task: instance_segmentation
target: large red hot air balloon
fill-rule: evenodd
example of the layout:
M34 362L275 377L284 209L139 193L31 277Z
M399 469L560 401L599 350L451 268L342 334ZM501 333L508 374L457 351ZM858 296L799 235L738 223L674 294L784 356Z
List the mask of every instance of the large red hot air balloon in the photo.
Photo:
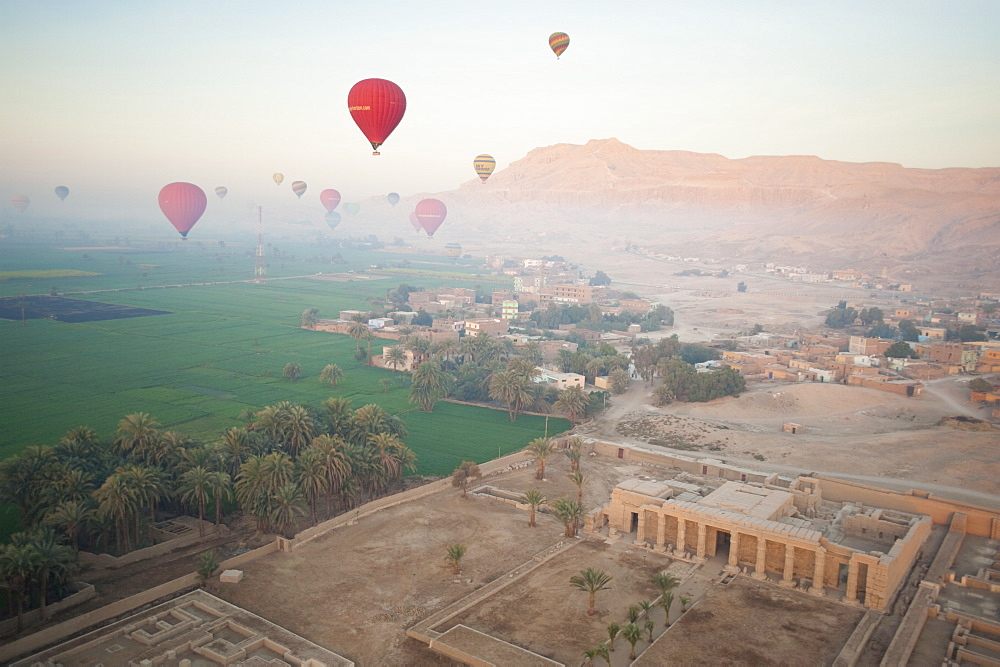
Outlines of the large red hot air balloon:
M429 198L421 200L416 206L414 213L422 226L429 236L433 236L444 220L447 214L447 209L444 203L437 199Z
M393 82L382 79L373 78L363 80L355 84L351 89L348 96L348 105L351 116L373 147L373 155L379 155L378 148L398 125L404 114L406 106L406 98L401 88Z
M184 182L176 182L167 185L161 189L158 199L161 210L185 240L187 235L205 211L207 204L207 198L205 192L199 187L193 184Z
M325 189L320 194L320 201L328 212L333 212L339 204L341 200L341 195L336 189Z

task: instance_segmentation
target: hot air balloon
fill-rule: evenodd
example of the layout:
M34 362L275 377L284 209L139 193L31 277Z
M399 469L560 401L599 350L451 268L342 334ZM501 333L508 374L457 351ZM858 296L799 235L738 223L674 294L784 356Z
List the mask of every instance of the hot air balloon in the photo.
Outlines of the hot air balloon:
M224 199L228 192L228 188L220 186L215 188L215 193L220 199Z
M445 255L449 258L456 259L460 257L462 252L462 247L460 244L452 242L445 245Z
M336 189L325 189L320 194L320 198L321 202L328 212L333 212L339 204L341 200L341 195Z
M346 203L342 206L346 212L351 215L355 215L359 212L361 207L359 203Z
M447 214L447 209L444 203L437 199L430 198L421 200L416 206L415 213L417 218L421 225L429 236L433 236L444 220Z
M291 186L293 191L299 199L306 192L307 188L307 184L302 181L294 181Z
M284 178L283 174L279 173L275 173L274 175L273 173L273 179L277 185L279 185L283 182Z
M418 219L415 211L410 214L409 218L410 224L414 227L415 231L419 233L423 229Z
M494 170L496 164L495 160L491 155L485 154L481 154L475 158L473 163L476 173L480 177L482 182L485 183Z
M348 107L352 117L373 148L373 155L379 155L378 149L400 122L405 112L406 100L402 89L394 83L383 79L372 78L363 80L355 84L351 89L348 96Z
M558 59L567 48L570 42L570 38L566 33L560 32L555 32L550 35L549 40L549 45L553 52L554 52Z
M69 194L69 189L65 186L57 186L55 189L55 194L60 198L63 202Z
M27 196L23 195L16 195L11 198L11 204L19 213L23 213L30 204L30 200Z
M158 197L160 208L184 239L205 211L207 204L207 197L203 190L194 184L183 182L175 182L162 187Z
M341 215L335 211L329 211L325 216L326 221L331 230L335 229L339 225L341 221Z
M387 195L387 199L390 204L394 207L400 200L400 196L398 193L392 192Z

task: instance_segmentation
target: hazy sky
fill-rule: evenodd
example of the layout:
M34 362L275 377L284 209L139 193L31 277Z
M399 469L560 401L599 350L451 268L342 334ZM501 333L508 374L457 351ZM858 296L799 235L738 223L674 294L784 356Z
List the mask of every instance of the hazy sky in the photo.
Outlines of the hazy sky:
M395 190L403 195L450 190L475 177L471 162L478 153L492 153L501 169L535 147L613 136L640 149L679 149L739 156L809 154L844 161L885 161L926 168L1000 166L1000 2L994 0L732 1L552 1L324 0L320 2L122 1L0 1L0 203L6 209L13 194L27 194L35 214L81 211L157 217L156 194L165 183L183 179L210 189L225 184L235 205L291 199L290 181L306 180L311 199L324 187L338 188L347 202ZM391 79L407 93L407 113L376 158L347 111L346 96L353 83L370 76ZM568 51L557 61L546 40L556 30L572 37ZM51 191L58 184L72 189L62 206ZM287 177L280 189L270 179L276 170Z

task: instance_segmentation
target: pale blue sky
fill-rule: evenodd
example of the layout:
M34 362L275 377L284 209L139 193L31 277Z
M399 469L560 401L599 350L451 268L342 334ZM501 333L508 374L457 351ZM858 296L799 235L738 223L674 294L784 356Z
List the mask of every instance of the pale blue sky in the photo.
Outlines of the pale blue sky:
M821 2L808 0L675 2L505 1L210 2L204 1L61 2L0 0L0 203L14 194L28 194L35 213L66 212L70 205L89 215L158 217L155 196L162 184L186 179L208 190L224 184L237 204L290 198L289 182L301 178L311 186L303 202L328 186L339 189L346 202L397 190L401 195L449 190L475 177L471 162L478 153L492 153L501 169L535 147L614 136L638 148L720 153L728 156L810 154L835 160L897 162L909 167L1000 166L1000 3L994 0ZM356 80L385 77L405 89L407 113L376 159L346 111L346 94ZM547 36L555 30L569 33L572 43L560 61L548 49ZM51 190L65 184L73 193L62 208ZM280 190L270 179L277 170L288 179Z

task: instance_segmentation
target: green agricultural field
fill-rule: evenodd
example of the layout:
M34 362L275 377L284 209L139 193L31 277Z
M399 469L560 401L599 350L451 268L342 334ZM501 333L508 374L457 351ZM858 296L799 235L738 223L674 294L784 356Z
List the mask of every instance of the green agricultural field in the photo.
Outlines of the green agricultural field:
M512 425L503 411L439 402L433 413L426 414L407 403L408 390L397 381L390 392L382 394L379 379L401 379L399 373L362 366L354 359L355 342L347 336L300 329L302 310L319 307L321 317L335 317L340 309L367 308L366 297L380 297L403 281L420 286L441 285L441 279L398 277L340 282L319 277L276 280L259 285L246 282L138 289L72 295L76 298L165 311L171 314L70 324L46 319L20 321L0 320L0 335L4 342L4 362L0 367L0 399L6 416L0 425L0 460L30 445L55 443L72 426L88 425L107 438L125 414L147 411L165 427L205 441L212 441L225 429L238 423L243 409L257 409L282 400L317 405L330 396L349 397L356 408L372 402L402 417L410 433L405 442L419 455L419 474L447 475L463 460L482 462L525 446L532 438L565 430L570 425L564 419L524 416ZM335 389L317 380L323 366L336 362L347 376ZM92 278L94 290L116 289L122 277L113 275ZM303 376L294 384L281 376L287 362L301 363ZM0 251L0 270L21 270L12 251ZM174 255L165 254L154 260L164 272L175 276ZM356 263L394 257L381 253L359 253ZM379 354L384 341L374 339L371 353ZM100 268L124 266L116 257Z

